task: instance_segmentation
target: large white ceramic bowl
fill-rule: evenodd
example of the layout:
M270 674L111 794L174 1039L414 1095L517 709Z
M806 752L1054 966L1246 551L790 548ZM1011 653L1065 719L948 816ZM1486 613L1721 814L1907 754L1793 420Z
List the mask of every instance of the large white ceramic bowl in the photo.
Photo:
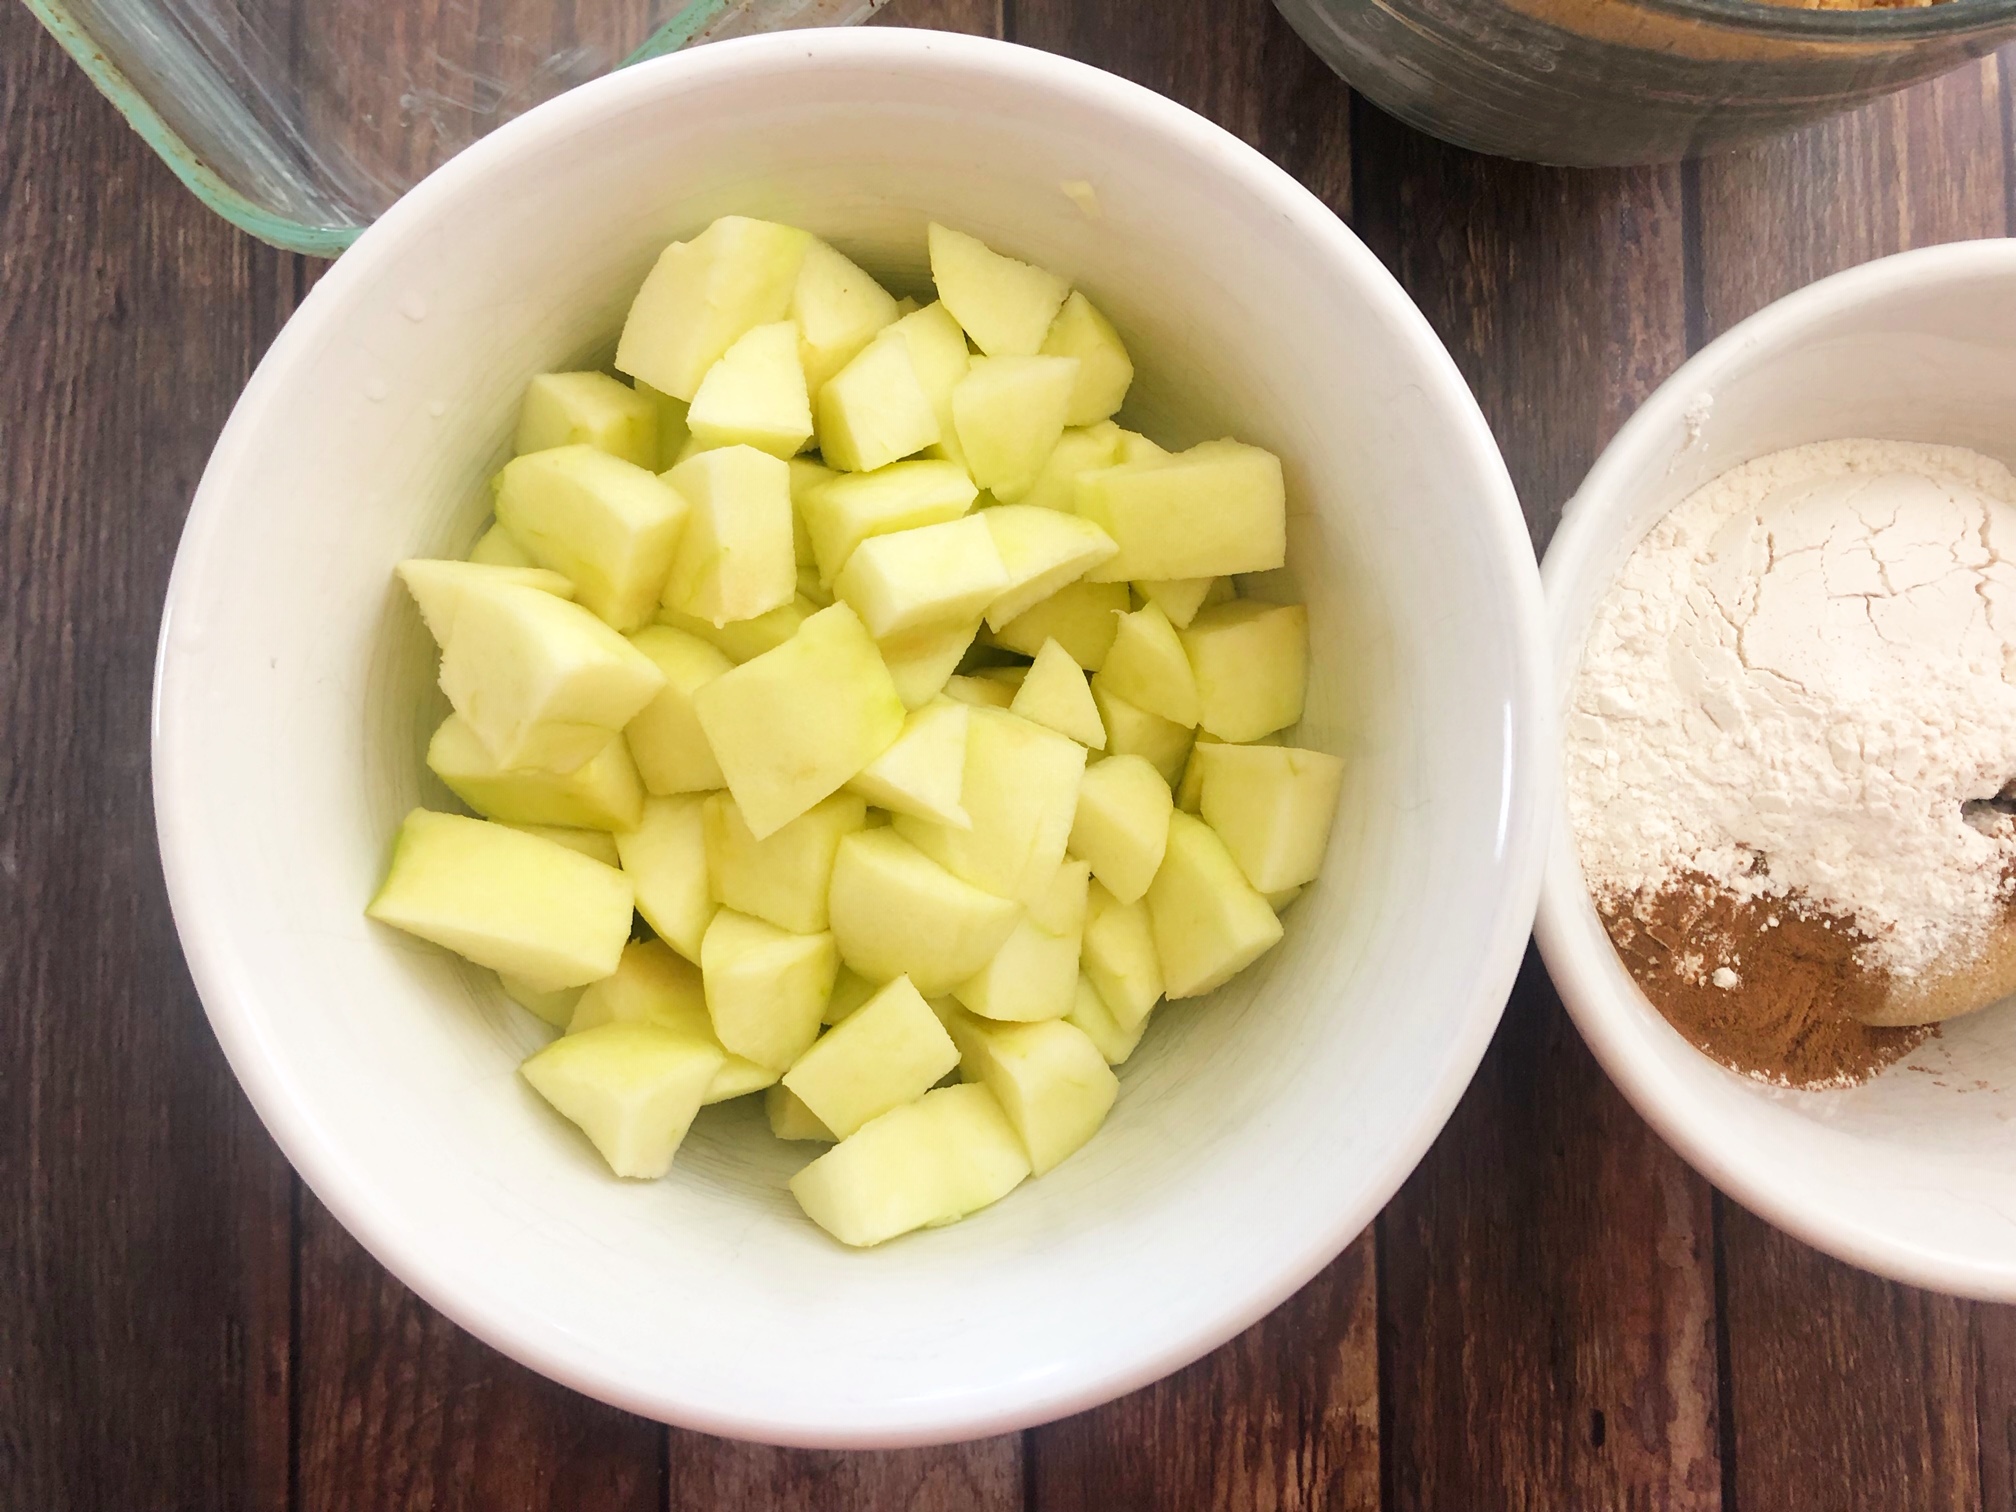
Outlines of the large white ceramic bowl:
M1551 975L1592 1050L1642 1115L1710 1180L1765 1218L1844 1260L1913 1284L1999 1301L2016 1301L2016 1001L1944 1025L1943 1035L1859 1089L1816 1092L1780 1090L1727 1071L1693 1049L1647 1002L1612 949L1592 904L1564 818L1550 850L1537 933ZM2016 241L1943 246L1884 259L1824 280L1744 321L1676 371L1619 432L1566 509L1543 566L1557 686L1565 708L1591 619L1623 563L1656 520L1701 484L1740 462L1794 445L1852 436L1968 446L2016 466Z
M425 1298L514 1358L619 1406L705 1430L804 1445L881 1446L993 1433L1082 1408L1180 1367L1277 1305L1365 1226L1440 1128L1490 1037L1531 923L1555 762L1537 573L1498 452L1451 362L1389 275L1319 203L1254 151L1176 105L1084 66L986 40L866 29L739 40L631 69L542 106L455 159L394 207L316 287L254 376L205 474L177 561L160 652L155 753L160 836L176 918L215 1030L262 1118L318 1195L362 1242ZM799 1215L783 1184L807 1152L771 1141L753 1105L709 1111L663 1182L623 1184L514 1075L544 1033L477 971L362 919L401 813L446 798L421 767L425 737L441 714L428 638L390 576L400 557L463 552L481 526L526 376L605 353L630 296L659 248L730 210L804 223L903 287L924 289L924 224L936 216L1070 275L1118 323L1140 367L1132 419L1175 442L1233 431L1283 455L1290 489L1293 585L1311 604L1315 657L1304 739L1350 757L1350 784L1325 875L1289 915L1287 943L1216 999L1164 1008L1101 1137L1065 1165L973 1220L866 1252L845 1251Z

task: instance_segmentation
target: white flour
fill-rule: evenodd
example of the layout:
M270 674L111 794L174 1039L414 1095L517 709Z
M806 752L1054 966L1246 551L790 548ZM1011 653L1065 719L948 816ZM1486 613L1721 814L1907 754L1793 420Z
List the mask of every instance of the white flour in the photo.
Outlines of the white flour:
M1974 955L2002 916L2016 852L2016 826L1991 814L1963 819L1963 801L1990 798L2016 775L2016 474L1965 449L1851 439L1796 448L1735 468L1683 501L1638 546L1595 618L1573 694L1566 753L1570 813L1583 865L1600 902L1656 891L1686 871L1703 873L1748 900L1801 894L1852 920L1871 940L1869 964L1903 978Z

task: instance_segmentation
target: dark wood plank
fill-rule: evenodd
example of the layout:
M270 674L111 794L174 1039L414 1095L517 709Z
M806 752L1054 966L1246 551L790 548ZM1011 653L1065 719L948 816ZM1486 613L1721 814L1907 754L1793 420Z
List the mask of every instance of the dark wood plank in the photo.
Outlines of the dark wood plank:
M870 18L871 25L922 28L998 37L1004 34L1003 11L1004 0L891 0Z
M1775 1509L2016 1507L2016 1315L1892 1285L1831 1261L1725 1201L1723 1231L1731 1427L1737 1505ZM1699 167L1701 334L1710 338L1771 300L1839 269L1910 247L2008 232L2004 65L1993 59L1783 142Z
M149 795L148 706L158 616L182 519L208 449L272 327L270 291L282 260L229 230L185 193L20 6L0 16L0 560L0 914L8 923L0 964L0 1448L0 1502L25 1509L277 1507L287 1494L289 1173L233 1082L187 978L160 878Z
M1524 969L1493 1048L1448 1128L1381 1220L1389 1509L1471 1506L1712 1508L1719 1503L1711 1211L1708 1188L1646 1128L1593 1063L1534 957ZM1356 226L1422 306L1471 383L1505 453L1537 546L1544 547L1562 504L1621 420L1686 354L1680 175L1674 168L1578 174L1488 160L1434 143L1363 107L1355 120Z

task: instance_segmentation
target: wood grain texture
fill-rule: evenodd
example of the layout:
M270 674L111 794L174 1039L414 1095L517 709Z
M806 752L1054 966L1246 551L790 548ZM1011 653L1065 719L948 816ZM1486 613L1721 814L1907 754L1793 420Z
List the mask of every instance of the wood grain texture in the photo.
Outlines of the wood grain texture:
M1724 1200L1722 1234L1729 1358L1728 1410L1736 1504L1788 1512L1844 1508L2016 1507L2012 1467L2016 1429L2016 1311L1972 1305L1891 1284L1828 1259ZM1700 336L1709 339L1771 300L1829 273L1907 248L2008 232L2004 60L1990 59L1821 127L1698 169Z
M172 926L155 849L148 769L148 704L160 606L181 522L206 453L272 324L258 297L280 260L232 232L190 199L20 6L0 10L0 602L0 1003L0 1505L29 1510L282 1505L287 1490L289 1173L233 1082L191 987Z
M673 1512L718 1512L722 1509L760 1508L765 1512L1019 1512L1024 1505L1021 1435L913 1451L845 1453L784 1450L674 1431L671 1440L668 1508Z

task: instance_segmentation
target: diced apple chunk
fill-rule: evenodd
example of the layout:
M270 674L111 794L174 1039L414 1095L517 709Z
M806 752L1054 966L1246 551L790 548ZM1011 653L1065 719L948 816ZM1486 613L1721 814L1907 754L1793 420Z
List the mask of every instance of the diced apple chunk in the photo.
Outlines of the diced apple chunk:
M706 684L695 694L695 709L751 833L762 839L838 789L890 745L901 731L906 713L875 644L851 608L839 603L810 617L793 639Z
M828 1026L839 1024L873 997L878 987L843 962L836 974L835 983L821 1021Z
M1008 577L984 517L969 517L878 536L862 541L833 582L838 596L855 609L871 635L883 640L922 627L965 622L986 607L1007 585Z
M816 566L817 558L805 516L806 502L812 490L842 474L809 457L797 456L788 460L790 495L794 512L794 559L800 569L801 593L803 589L804 569Z
M735 664L716 647L695 636L663 626L650 626L631 637L632 643L656 665L665 678L665 687L626 727L625 736L643 783L650 792L661 795L718 789L725 781L692 707L697 688L732 669Z
M1028 1154L1033 1175L1044 1175L1085 1144L1102 1124L1118 1096L1118 1082L1097 1045L1084 1031L1060 1019L1028 1023L990 1023L967 1016L954 1023L963 1076L991 1090Z
M873 537L954 520L968 512L978 491L963 469L949 461L922 459L894 463L873 472L837 474L805 491L799 507L822 580L831 583L863 540Z
M987 608L987 623L998 631L1110 557L1115 547L1102 530L1074 516L1026 504L997 506L976 516L987 524L1008 580Z
M496 501L497 518L539 563L563 574L575 584L577 601L625 634L651 621L686 523L687 501L647 469L587 445L569 445L519 456L504 468Z
M1164 994L1165 980L1155 943L1152 923L1145 900L1123 905L1096 880L1091 886L1081 952L1082 969L1121 1028L1130 1031L1138 1028Z
M828 897L835 855L842 838L866 826L866 803L859 795L843 792L832 795L761 840L752 834L731 794L716 793L706 801L703 819L708 875L715 896L723 905L798 934L816 934L828 929Z
M989 1019L1008 1021L1037 1021L1062 1017L1072 1005L1079 968L1082 922L1082 908L1078 925L1056 933L1036 921L1032 912L1024 917L986 966L952 989L952 995L973 1013ZM1081 898L1084 891L1084 872L1081 865L1076 876Z
M661 608L657 617L658 623L697 637L721 651L731 662L739 665L790 640L809 617L821 607L799 594L792 601L753 618L716 626L709 621L669 608Z
M880 331L898 319L897 302L865 271L828 244L815 238L808 247L792 297L791 314L800 333L799 350L805 381L814 394Z
M702 811L705 794L646 798L641 823L633 830L616 832L616 841L623 869L635 886L636 910L660 937L690 961L699 963L704 935L716 911L706 870Z
M493 521L470 551L468 565L534 569L538 566L534 558L516 542L502 524Z
M830 994L838 962L831 933L797 934L724 907L711 920L702 944L701 963L707 1004L716 1037L725 1049L763 1066L783 1071L813 1043Z
M1069 739L1003 710L975 708L970 713L961 801L971 821L971 828L961 829L907 815L896 815L892 825L900 835L962 879L1005 898L1034 903L1051 883L1063 858L1085 762L1085 749Z
M389 873L366 911L370 917L441 946L479 964L547 990L586 984L614 972L629 931L633 900L632 883L623 873L554 843L484 820L418 809L409 812L396 838Z
M691 402L704 376L738 338L754 326L784 320L812 237L795 228L739 216L724 216L688 242L667 246L646 278L626 318L614 361L617 369L677 399Z
M1064 1020L1085 1033L1093 1042L1110 1066L1125 1063L1138 1046L1145 1033L1148 1020L1145 1015L1130 1028L1122 1027L1088 978L1080 975L1073 1008Z
M1003 502L1046 508L1068 514L1075 513L1077 479L1082 473L1115 465L1118 459L1119 429L1110 422L1064 431L1028 488L1011 496L995 491Z
M934 303L902 316L886 333L904 343L911 358L914 374L931 408L939 431L939 441L928 449L929 454L965 466L958 444L951 406L951 394L970 367L970 354L964 332L942 303Z
M1070 582L992 631L992 640L996 645L1034 657L1046 640L1055 639L1087 672L1099 672L1116 637L1119 615L1128 610L1128 593L1125 583L1090 583L1082 581Z
M585 989L579 986L557 989L547 989L514 977L500 976L499 981L508 998L553 1027L565 1031L579 998L583 995Z
M656 416L657 446L655 461L644 464L661 473L676 464L690 439L690 431L686 421L689 405L639 379L634 382L634 390L651 405Z
M1284 930L1274 911L1246 879L1224 843L1204 821L1177 810L1171 817L1167 853L1145 899L1168 995L1173 999L1200 995L1224 983L1279 941Z
M626 742L619 736L571 773L559 774L537 768L513 769L501 767L462 717L452 713L430 740L426 765L468 806L489 818L511 823L560 825L612 831L634 827L641 817L644 791Z
M1035 355L1039 350L1070 288L1067 281L1047 271L996 252L976 238L934 223L927 232L933 282L943 303L979 349L990 357Z
M1163 860L1172 805L1169 787L1152 765L1138 755L1112 756L1089 767L1082 780L1069 845L1070 853L1088 862L1095 876L1118 901L1129 904L1144 896Z
M780 459L742 444L700 453L672 469L665 477L692 508L662 595L667 607L719 626L756 617L790 603L797 588L788 466Z
M1141 756L1153 765L1166 783L1173 785L1179 780L1192 743L1192 730L1141 708L1115 694L1104 680L1104 669L1092 679L1091 689L1107 733L1109 755L1133 754Z
M983 707L1007 710L1012 703L1016 688L1007 682L978 676L961 674L949 678L944 688L944 697L971 707Z
M705 450L744 444L783 460L794 456L810 440L813 429L806 374L799 359L799 329L791 320L755 326L740 336L705 374L686 417L692 438Z
M1212 441L1179 454L1080 475L1077 492L1077 513L1101 526L1119 545L1118 554L1091 574L1100 580L1167 579L1264 571L1282 566L1285 559L1285 496L1279 459L1262 449L1230 441Z
M568 601L575 597L575 585L562 574L529 562L525 566L415 558L400 562L394 572L413 598L425 624L438 646L445 647L467 596L502 584L534 589Z
M908 979L899 976L814 1044L786 1072L782 1081L831 1132L843 1140L872 1119L921 1097L959 1064L959 1052L937 1017Z
M1072 292L1058 311L1040 348L1044 354L1076 358L1080 364L1067 414L1067 425L1088 426L1107 419L1121 408L1133 377L1133 365L1122 340L1110 322L1079 292Z
M541 374L530 380L521 407L514 449L519 455L572 445L586 445L655 473L658 468L659 428L657 410L649 398L602 372L582 371Z
M774 1137L788 1141L836 1142L836 1137L799 1098L780 1082L768 1088L765 1094L766 1117Z
M615 846L613 836L608 830L563 826L496 821L506 823L510 827L566 847L613 868L620 868L620 856Z
M561 1038L523 1062L520 1073L554 1108L582 1129L617 1176L654 1180L666 1173L723 1058L719 1047L707 1039L649 1023L614 1023Z
M947 686L955 670L978 633L980 620L922 627L878 642L880 652L903 705L913 712L935 699Z
M971 826L961 802L968 721L966 706L940 697L910 713L898 738L885 751L848 782L849 789L880 807L960 828Z
M815 409L816 429L822 458L827 465L847 471L873 471L915 453L939 441L940 431L935 410L919 381L907 340L886 332L872 341L820 389Z
M805 1213L840 1242L869 1247L921 1227L948 1224L1000 1199L1027 1177L1030 1167L1025 1149L992 1093L984 1085L962 1084L930 1091L917 1101L883 1114L801 1170L789 1184Z
M1005 500L1029 491L1060 439L1077 369L1075 359L1056 357L977 357L952 394L952 410L960 448L974 482Z
M649 1022L716 1043L700 970L660 940L633 941L625 947L617 972L581 992L567 1030L572 1035L613 1022ZM722 1049L723 1061L702 1098L705 1105L756 1092L775 1083L780 1073Z
M1119 439L1117 461L1122 464L1136 464L1169 457L1171 453L1143 434L1122 428L1119 432Z
M1063 734L1092 749L1103 749L1107 738L1083 671L1055 639L1045 642L1009 706L1015 714Z
M831 928L844 963L869 981L887 981L904 974L925 995L941 995L985 965L1013 930L1021 911L1016 904L959 879L889 828L873 828L846 837L838 851L829 903Z
M1248 743L1300 721L1305 697L1308 657L1307 611L1302 605L1277 605L1242 598L1202 611L1180 636L1196 676L1200 702L1199 725L1226 742Z
M1195 727L1200 706L1195 678L1181 640L1168 617L1152 602L1139 611L1120 617L1116 640L1099 675L1105 688L1133 705L1184 727Z
M1229 600L1236 596L1230 577L1137 581L1132 586L1143 599L1161 609L1174 627L1180 630L1187 627L1201 608Z
M1208 744L1197 747L1201 771L1200 811L1257 891L1271 895L1311 881L1319 874L1340 796L1345 764L1333 755L1291 747Z

